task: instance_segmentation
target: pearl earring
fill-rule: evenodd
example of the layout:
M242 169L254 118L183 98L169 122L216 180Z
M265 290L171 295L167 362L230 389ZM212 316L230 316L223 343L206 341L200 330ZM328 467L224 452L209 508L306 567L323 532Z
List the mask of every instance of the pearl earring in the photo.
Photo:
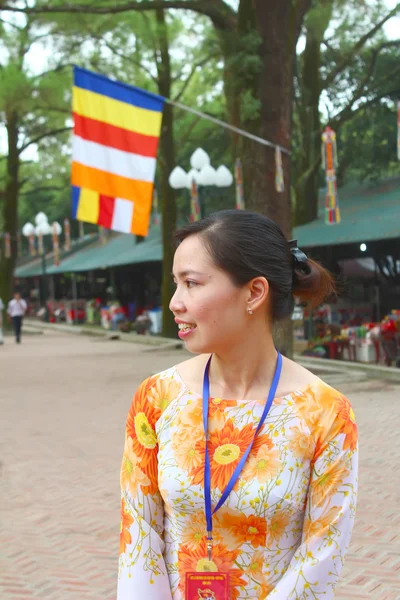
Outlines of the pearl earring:
M252 315L253 313L252 307L251 309L250 306L247 310L249 315Z

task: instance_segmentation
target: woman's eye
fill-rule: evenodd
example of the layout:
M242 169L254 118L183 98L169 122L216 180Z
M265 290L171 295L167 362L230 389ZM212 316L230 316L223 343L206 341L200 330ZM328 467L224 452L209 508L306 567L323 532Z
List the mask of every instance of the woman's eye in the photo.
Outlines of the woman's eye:
M189 288L191 288L195 286L196 284L197 286L196 282L189 280L187 280L185 281L187 288L191 289Z

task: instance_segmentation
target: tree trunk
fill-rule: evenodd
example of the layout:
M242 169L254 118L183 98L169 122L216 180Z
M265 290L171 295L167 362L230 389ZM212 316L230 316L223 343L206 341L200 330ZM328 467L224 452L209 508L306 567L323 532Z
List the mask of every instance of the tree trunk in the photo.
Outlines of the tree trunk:
M4 197L3 212L3 219L4 231L10 234L11 240L11 258L5 258L4 244L0 262L0 296L5 304L11 299L13 288L13 275L17 257L18 206L19 174L18 131L18 115L13 111L6 113L6 125L8 140L7 177Z
M169 309L169 303L174 291L171 274L173 263L174 250L172 240L176 225L176 204L175 193L168 183L169 175L175 166L175 152L173 132L173 107L167 103L164 108L162 129L160 143L162 173L161 177L162 205L162 229L163 251L162 282L162 305L163 315L162 332L164 337L177 337L177 331L173 315ZM159 60L157 64L159 93L167 98L171 98L171 72L167 26L163 9L157 9L156 15L158 26Z
M258 135L287 149L291 149L293 82L296 46L303 18L310 4L308 0L287 1L274 0L267 3L263 0L254 0L256 26L261 40L260 50L261 66L258 82L258 96L260 103L260 109ZM245 154L247 166L246 185L246 204L249 208L266 215L279 224L285 236L290 240L292 227L290 165L290 157L283 153L282 158L285 190L282 194L275 190L275 164L274 149L256 144L251 144L245 141L247 149ZM292 322L290 317L279 324L278 333L275 337L276 343L282 353L289 357L293 354ZM242 124L245 129L253 130L258 123L249 121Z
M318 205L319 175L321 151L321 125L319 107L321 91L321 46L333 12L333 0L321 0L319 4L308 13L306 21L306 44L305 49L300 59L299 78L299 84L300 96L298 104L298 117L301 134L299 153L295 170L297 174L297 180L295 184L296 197L295 214L295 225L301 225L318 218Z
M302 90L301 105L299 119L302 134L298 160L299 166L296 170L299 176L295 184L296 195L295 216L295 225L301 225L317 218L318 214L318 184L319 176L321 137L321 128L319 108L320 90L320 61L321 57L320 48L321 41L310 33L307 37L306 46L303 55L303 60L301 82Z

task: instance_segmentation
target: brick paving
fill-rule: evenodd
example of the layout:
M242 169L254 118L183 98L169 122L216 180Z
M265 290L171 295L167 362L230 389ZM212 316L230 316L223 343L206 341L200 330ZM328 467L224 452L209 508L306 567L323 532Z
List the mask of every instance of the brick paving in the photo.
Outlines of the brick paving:
M74 600L114 600L116 595L116 579L119 536L119 468L123 447L124 424L132 395L136 387L145 377L184 359L184 350L161 350L157 348L55 333L38 336L26 336L19 347L8 337L0 352L0 600ZM400 600L400 518L397 476L400 456L397 431L400 420L399 385L379 380L370 380L345 373L328 373L325 379L347 394L352 401L359 423L361 447L360 478L360 496L355 531L342 578L336 594L337 600Z

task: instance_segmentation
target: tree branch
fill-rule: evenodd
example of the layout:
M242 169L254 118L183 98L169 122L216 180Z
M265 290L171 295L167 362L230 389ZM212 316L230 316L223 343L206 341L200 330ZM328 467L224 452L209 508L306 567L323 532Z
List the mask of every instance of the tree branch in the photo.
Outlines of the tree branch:
M7 5L0 5L0 9L4 11L17 12L21 12L30 14L51 13L81 13L102 15L107 14L115 14L133 11L143 12L144 11L152 11L158 9L179 9L190 10L209 17L218 29L227 30L234 30L236 27L236 14L234 10L222 0L145 0L137 1L130 1L119 4L115 3L114 6L102 6L79 4L67 4L55 7L50 5L38 7L30 7L20 8Z
M359 39L352 49L326 78L323 82L324 90L331 86L336 77L350 64L354 56L383 26L386 22L396 14L400 9L400 1L394 9L393 9L367 33Z
M114 47L108 42L103 39L103 42L111 52L120 58L129 62L135 65L142 70L151 78L153 82L157 84L157 79L145 65L131 56L129 57L122 52L118 50ZM99 39L101 38L96 38Z
M213 58L219 55L215 54L217 53L212 53L194 65L191 71L183 85L181 89L173 100L177 103L181 98L189 85L198 68L202 67L206 64ZM179 75L176 79L181 79Z
M25 192L19 193L19 196L25 196L39 192L48 191L60 191L65 190L65 185L63 186L44 186L33 189ZM24 180L23 183L25 183L29 180Z
M62 128L46 132L32 139L21 147L18 151L20 155L24 150L30 146L30 145L39 143L41 140L47 137L51 136L55 136L61 133L63 133L72 129L71 127L64 127Z
M400 93L400 88L396 88L374 97L360 105L359 107L354 110L352 110L353 103L352 103L346 107L331 119L330 119L328 124L332 127L337 130L343 123L352 118L357 114L363 110L371 106L380 100L389 96L396 95Z

